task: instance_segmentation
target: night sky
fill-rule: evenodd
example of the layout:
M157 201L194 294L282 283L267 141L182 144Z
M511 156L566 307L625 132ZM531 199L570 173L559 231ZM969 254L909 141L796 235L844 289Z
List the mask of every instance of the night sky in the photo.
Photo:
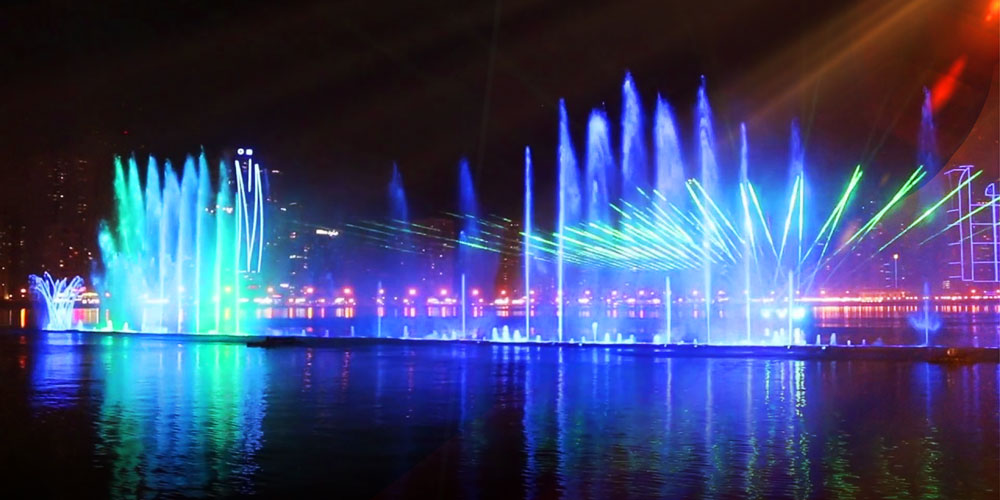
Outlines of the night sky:
M904 175L915 166L922 86L936 90L940 154L946 160L962 143L982 109L997 67L998 21L986 0L769 1L751 0L542 2L529 0L428 2L260 2L238 1L19 2L0 8L0 35L5 55L0 62L0 150L4 172L19 172L45 157L88 158L110 171L112 154L180 158L203 147L212 159L237 146L254 146L263 164L285 171L285 197L305 201L318 224L382 212L392 163L398 162L417 215L450 209L456 205L457 163L464 156L472 162L485 211L515 215L521 200L521 160L526 144L535 149L540 195L553 187L558 100L565 97L579 155L589 109L602 106L616 122L620 113L621 83L626 70L633 73L649 114L658 91L673 104L681 124L686 156L693 159L692 110L701 74L707 77L725 169L736 168L730 142L743 120L750 130L752 171L785 172L789 121L801 120L813 183L842 182L858 161L877 173ZM6 181L0 191L5 197L28 196L41 187Z

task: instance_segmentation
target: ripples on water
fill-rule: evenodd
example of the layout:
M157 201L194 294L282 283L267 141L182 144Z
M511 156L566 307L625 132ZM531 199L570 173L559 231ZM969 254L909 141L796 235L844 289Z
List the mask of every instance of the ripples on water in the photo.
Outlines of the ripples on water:
M346 349L259 349L236 345L88 335L27 333L0 335L1 456L7 490L21 496L137 496L278 495L322 491L338 498L384 496L621 498L648 497L854 498L858 497L997 498L1000 466L997 365L947 366L913 363L661 358L615 350L471 345L383 346Z

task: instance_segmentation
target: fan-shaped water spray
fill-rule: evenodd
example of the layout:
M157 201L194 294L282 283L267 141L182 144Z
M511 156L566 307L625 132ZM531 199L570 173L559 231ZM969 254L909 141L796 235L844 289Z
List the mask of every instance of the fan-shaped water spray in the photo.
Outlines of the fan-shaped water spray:
M45 330L59 331L73 328L73 313L75 304L80 298L83 285L83 279L77 276L70 280L66 278L56 280L46 271L41 277L34 275L29 275L29 285L33 296L44 305L45 316L40 326Z

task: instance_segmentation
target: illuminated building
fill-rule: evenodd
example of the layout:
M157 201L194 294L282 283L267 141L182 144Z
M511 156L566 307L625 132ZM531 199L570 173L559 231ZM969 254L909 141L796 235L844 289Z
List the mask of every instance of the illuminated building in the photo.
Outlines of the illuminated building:
M428 232L441 236L446 239L439 240L435 239L429 239L422 241L419 247L414 249L420 257L419 266L423 281L433 285L437 285L453 283L454 275L454 265L456 258L456 247L454 242L458 235L458 230L454 218L437 217L417 221L418 224L428 229Z
M964 188L959 189L948 211L951 218L949 244L955 251L955 260L949 261L949 279L975 283L1000 283L1000 241L997 236L1000 231L1000 194L997 181L985 184L967 183ZM971 176L975 170L973 166L963 165L944 172L953 189Z
M26 227L23 223L14 221L4 221L0 228L0 300L18 298L19 290L24 287L28 271L25 263Z
M236 157L234 161L234 170L236 182L237 202L241 204L243 216L240 231L240 266L243 271L249 273L259 273L261 269L265 236L265 201L268 197L267 190L267 173L254 158L254 150L250 148L239 148L236 152Z
M506 219L503 224L504 228L503 241L504 248L501 254L497 278L497 285L499 289L515 290L520 284L521 280L523 262L522 257L522 240L519 236L521 229L520 224Z
M96 221L93 215L94 172L92 163L82 159L68 159L60 157L48 157L38 161L38 173L45 189L44 205L38 215L38 225L30 224L32 232L39 231L43 239L37 250L27 253L32 270L42 269L51 271L55 276L82 275L89 272L93 258L93 236L96 231ZM16 278L24 279L27 275Z

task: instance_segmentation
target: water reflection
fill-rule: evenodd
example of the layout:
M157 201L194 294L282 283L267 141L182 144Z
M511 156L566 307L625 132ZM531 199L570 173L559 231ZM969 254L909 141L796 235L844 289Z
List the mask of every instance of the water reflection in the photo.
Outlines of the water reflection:
M35 408L30 420L5 420L12 433L42 421L54 429L63 424L58 415L82 411L93 430L91 451L65 467L97 476L95 490L113 496L285 494L325 491L341 497L408 496L592 497L695 497L806 498L905 497L996 498L999 466L998 367L994 364L950 367L928 364L665 358L628 350L466 345L374 346L348 349L257 349L228 344L163 342L152 339L49 334L20 345L17 336L0 337L0 364L30 373L27 399L11 403ZM58 443L38 442L40 454L58 454Z
M131 496L148 491L176 491L183 494L228 494L252 491L252 478L257 468L254 457L262 442L262 422L265 410L263 395L266 376L262 367L263 353L240 346L221 344L150 344L133 347L131 339L109 339L99 357L95 375L105 380L96 423L100 446L97 451L111 458L113 479L111 492L116 495Z
M79 334L43 333L46 344L39 349L32 377L32 405L47 411L77 404L88 406L95 434L93 459L107 467L110 478L106 493L115 498L131 498L165 492L186 495L224 495L253 492L253 479L258 470L255 455L263 443L264 394L266 384L265 353L239 345L198 343L183 344L126 338L98 337L94 346L95 337ZM91 401L79 401L80 393L90 397Z

